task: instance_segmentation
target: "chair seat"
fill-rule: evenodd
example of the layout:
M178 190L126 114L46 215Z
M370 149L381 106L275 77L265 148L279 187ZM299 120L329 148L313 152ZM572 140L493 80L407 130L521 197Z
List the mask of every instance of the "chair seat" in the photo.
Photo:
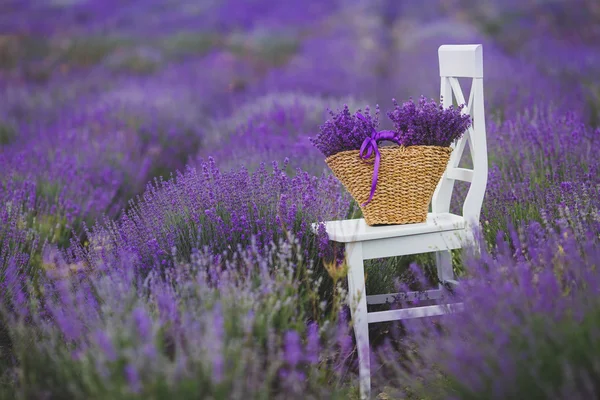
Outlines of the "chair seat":
M344 243L356 242L389 238L424 234L429 233L464 229L466 225L463 217L449 213L429 213L426 222L413 224L393 225L371 226L367 225L364 219L357 219L330 221L324 223L330 240L337 242ZM317 230L318 224L313 224L313 229Z

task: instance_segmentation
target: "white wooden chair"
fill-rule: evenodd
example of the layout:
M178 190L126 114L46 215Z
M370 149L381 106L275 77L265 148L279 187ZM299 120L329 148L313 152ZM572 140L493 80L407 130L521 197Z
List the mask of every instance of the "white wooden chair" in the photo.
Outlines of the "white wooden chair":
M432 210L425 223L374 227L366 225L364 219L325 222L329 240L345 244L347 262L349 267L348 281L350 305L358 350L361 398L370 398L370 360L368 324L373 323L439 315L461 309L461 304L440 304L368 313L367 306L373 304L382 304L395 299L400 293L366 296L364 267L363 260L424 253L435 252L438 277L441 283L439 288L426 291L427 299L441 299L445 284L458 284L454 279L450 250L460 248L473 239L473 229L478 223L487 183L487 152L483 88L483 58L481 45L442 45L438 51L441 82L441 92L444 108L453 104L453 95L458 104L467 104L462 112L471 114L473 125L455 145L448 166L435 191L432 200ZM462 208L462 215L450 214L450 204L455 180L470 182L470 187ZM473 162L473 170L458 167L462 154L468 142ZM473 78L468 104L465 100L458 78ZM405 299L422 298L423 292L402 293Z

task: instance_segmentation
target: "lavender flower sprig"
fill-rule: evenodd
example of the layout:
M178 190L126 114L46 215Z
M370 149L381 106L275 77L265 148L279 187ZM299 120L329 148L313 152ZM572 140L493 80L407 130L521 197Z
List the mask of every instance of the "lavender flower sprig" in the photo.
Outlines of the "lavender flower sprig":
M321 126L319 134L315 137L310 139L314 146L318 148L326 157L336 154L343 151L358 150L366 138L370 136L374 128L379 127L379 107L376 106L375 115L371 116L369 106L365 107L364 119L356 117L362 110L358 110L355 114L351 114L347 105L345 105L343 110L336 113L329 111L332 117Z
M394 124L394 127L403 146L423 145L448 147L453 142L460 138L463 134L471 125L471 120L470 116L461 114L464 104L457 107L451 106L445 109L442 104L438 104L433 100L429 101L422 95L417 105L411 99L400 106L394 98L394 110L387 114Z

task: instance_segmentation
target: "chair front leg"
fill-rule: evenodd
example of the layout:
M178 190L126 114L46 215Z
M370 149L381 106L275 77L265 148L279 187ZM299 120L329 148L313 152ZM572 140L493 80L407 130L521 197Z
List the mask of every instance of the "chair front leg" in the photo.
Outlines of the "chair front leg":
M361 399L368 399L370 396L370 361L369 357L370 353L368 325L367 305L365 279L362 249L362 243L346 243L346 255L349 268L348 276L349 290L349 295L348 300L351 311L358 352L359 366L360 389Z

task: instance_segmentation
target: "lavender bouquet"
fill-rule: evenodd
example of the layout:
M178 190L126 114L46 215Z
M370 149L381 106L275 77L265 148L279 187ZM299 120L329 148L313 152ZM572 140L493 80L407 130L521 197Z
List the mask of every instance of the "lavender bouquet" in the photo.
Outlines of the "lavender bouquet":
M460 113L465 105L455 107L443 108L442 103L438 104L433 100L429 101L422 95L417 105L411 99L400 106L394 98L394 110L386 114L394 124L396 134L402 146L414 146L418 145L447 147L460 138L471 125L471 119L469 115Z
M417 105L411 99L400 106L394 98L394 110L387 114L396 129L378 131L379 121L379 107L373 117L367 107L365 116L359 111L352 115L347 107L336 113L330 112L332 117L320 127L320 133L310 141L326 156L327 164L361 206L367 225L396 224L424 222L427 216L428 206L436 186L447 165L451 151L451 143L460 138L471 123L470 115L462 115L463 106L446 108L422 96ZM392 141L399 146L378 147L381 141ZM366 176L373 176L369 186ZM382 196L376 197L378 191Z
M353 115L346 104L342 110L337 112L329 111L332 118L328 120L320 127L320 131L318 135L310 140L327 158L340 152L360 149L364 142L370 138L375 128L379 126L379 106L376 107L375 115L371 115L369 106L365 106L365 115L361 114L361 110L359 110Z
M456 107L443 108L442 103L438 104L433 100L429 101L422 95L417 104L411 99L400 106L397 101L393 98L394 110L386 114L394 124L394 130L377 131L379 124L379 109L377 105L375 115L371 116L369 106L365 107L365 116L359 110L353 115L346 104L341 111L336 113L329 111L332 118L326 121L320 128L319 134L310 140L325 156L329 157L340 152L364 149L373 139L377 142L385 140L394 142L402 146L436 146L447 147L460 138L471 125L471 116L462 114L463 105Z

